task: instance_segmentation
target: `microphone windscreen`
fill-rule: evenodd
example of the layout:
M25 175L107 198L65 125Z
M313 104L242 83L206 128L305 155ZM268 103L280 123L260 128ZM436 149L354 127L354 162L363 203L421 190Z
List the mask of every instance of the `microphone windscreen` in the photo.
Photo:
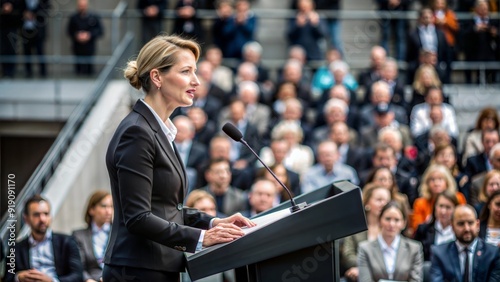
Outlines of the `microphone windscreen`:
M230 123L226 123L222 128L222 129L229 137L238 142L243 138L242 134L234 125Z

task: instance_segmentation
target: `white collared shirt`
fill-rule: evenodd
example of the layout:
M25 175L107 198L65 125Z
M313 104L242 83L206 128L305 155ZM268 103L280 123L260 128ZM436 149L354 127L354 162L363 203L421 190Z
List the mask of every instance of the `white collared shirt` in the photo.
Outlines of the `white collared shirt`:
M59 281L58 278L55 266L53 245L52 244L52 232L49 228L46 232L45 236L42 241L38 242L30 234L28 241L30 246L29 251L30 266L35 269L51 277L53 281Z
M98 227L93 221L91 224L92 235L93 251L99 265L103 268L104 264L103 260L108 240L110 230L111 226L110 223L105 223L102 227Z
M434 25L428 25L427 27L423 26L419 26L419 32L421 40L422 48L423 49L437 52L438 47L437 38Z
M455 241L455 242L457 246L460 264L461 273L463 276L464 272L465 257L464 248L467 247L469 248L468 256L469 254L469 281L474 281L472 280L473 264L473 259L478 240L476 237L473 242L467 246L460 243L461 242Z
M169 140L169 144L171 145L172 149L174 149L172 142L174 141L177 133L177 129L170 119L171 118L167 118L167 120L163 121L150 105L148 105L143 99L139 100L142 101L150 110L160 125L160 127L165 134L168 140Z
M400 241L400 235L396 235L396 236L390 246L386 243L381 234L379 234L377 239L381 248L386 268L387 274L388 272L389 279L393 279L393 275L395 270L395 266L397 257L397 253Z
M434 225L436 231L435 240L435 245L438 245L444 243L450 242L455 240L455 235L454 233L451 225L449 225L445 228L444 229L442 225L437 219Z

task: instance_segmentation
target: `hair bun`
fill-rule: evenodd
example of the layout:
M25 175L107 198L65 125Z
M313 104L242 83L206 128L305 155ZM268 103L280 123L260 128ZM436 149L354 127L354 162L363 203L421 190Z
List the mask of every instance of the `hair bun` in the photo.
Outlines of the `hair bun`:
M129 61L125 70L124 71L124 77L129 80L129 82L133 87L137 89L141 89L142 85L142 84L139 78L137 66L137 63L134 59L133 61Z

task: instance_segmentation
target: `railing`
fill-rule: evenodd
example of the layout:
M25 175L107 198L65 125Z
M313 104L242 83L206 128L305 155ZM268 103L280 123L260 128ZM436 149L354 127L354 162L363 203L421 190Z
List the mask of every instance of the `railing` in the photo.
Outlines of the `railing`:
M123 66L124 59L128 59L130 48L134 37L133 33L128 32L117 46L113 54L106 64L104 69L100 73L89 96L78 105L69 118L49 150L43 159L16 198L16 218L17 222L16 226L17 232L22 226L22 208L27 199L32 196L41 192L52 176L76 134L91 110L101 95L105 87L111 78L115 75L117 66ZM10 222L9 213L6 213L2 218L0 225L0 237L5 239L8 231L7 228Z

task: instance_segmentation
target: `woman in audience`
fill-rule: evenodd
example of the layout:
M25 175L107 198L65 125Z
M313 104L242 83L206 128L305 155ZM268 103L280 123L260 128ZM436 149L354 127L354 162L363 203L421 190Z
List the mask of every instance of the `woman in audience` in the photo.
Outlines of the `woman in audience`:
M368 230L350 236L345 238L343 246L341 250L342 254L341 259L341 263L345 270L344 277L351 281L357 281L359 274L359 270L357 266L357 257L358 247L360 243L367 240L372 241L376 239L380 231L379 220L380 213L382 209L391 199L390 191L385 188L372 183L365 185L363 192L363 203L365 210Z
M455 236L451 224L451 217L455 208L458 204L458 200L455 194L448 191L445 191L437 196L434 206L432 220L428 223L420 224L417 229L414 239L421 242L423 246L424 258L425 261L430 261L431 255L431 246L455 240Z
M496 191L500 190L500 171L498 170L492 170L487 173L486 173L483 184L479 192L478 199L479 203L478 203L473 207L475 208L478 215L481 214L483 208L484 208L485 204L490 196Z
M500 191L498 190L490 195L486 204L481 213L480 218L480 228L479 237L485 240L485 242L500 247Z
M395 201L392 201L383 207L379 217L380 234L378 235L376 240L361 243L358 252L359 281L378 281L383 280L410 281L422 281L423 277L423 256L422 245L418 242L407 238L401 235L401 231L406 227L406 214L403 208Z
M200 189L196 189L191 191L188 196L186 200L186 206L188 207L197 209L210 215L214 217L224 217L226 216L218 212L216 206L216 202L214 198L211 194L206 191Z
M110 193L106 191L96 191L91 196L88 202L84 219L87 224L87 228L73 231L73 235L79 246L80 252L80 257L82 261L84 281L87 282L94 282L100 280L102 273L104 254L107 245L113 214L113 201Z
M483 130L491 130L495 129L498 131L500 128L500 119L497 112L495 108L491 107L486 108L482 109L477 118L475 126L472 131L467 134L465 138L465 143L462 156L462 165L465 167L468 158L483 152L484 149L481 138Z
M420 188L421 197L416 199L414 203L413 210L412 229L415 231L418 225L430 220L435 200L437 195L445 191L449 191L451 193L455 193L460 204L465 204L466 200L463 194L457 191L457 186L455 181L448 168L442 165L434 164L427 168L422 177Z
M258 171L255 179L261 179L259 178L267 179L275 183L277 194L276 198L275 196L276 202L272 205L275 206L286 201L290 199L290 197L287 192L275 178L264 168L262 168ZM283 184L288 188L289 188L292 194L292 197L294 197L293 189L288 177L287 170L283 164L276 163L269 167Z
M413 87L413 92L412 99L410 107L412 108L416 105L425 102L425 98L424 95L427 89L432 86L435 87L441 87L442 84L437 73L435 69L432 65L424 64L417 69L412 87Z
M459 166L457 163L457 154L455 146L451 144L442 144L437 146L434 150L433 156L430 162L432 164L436 164L443 165L449 169L456 182L458 191L465 195L467 202L470 202L470 184L468 176L464 173L460 171Z
M405 194L399 192L399 189L395 177L394 173L387 167L377 167L372 170L366 181L368 183L373 183L378 186L386 188L390 191L392 200L398 202L405 210L408 214L412 211L409 203L408 198Z

